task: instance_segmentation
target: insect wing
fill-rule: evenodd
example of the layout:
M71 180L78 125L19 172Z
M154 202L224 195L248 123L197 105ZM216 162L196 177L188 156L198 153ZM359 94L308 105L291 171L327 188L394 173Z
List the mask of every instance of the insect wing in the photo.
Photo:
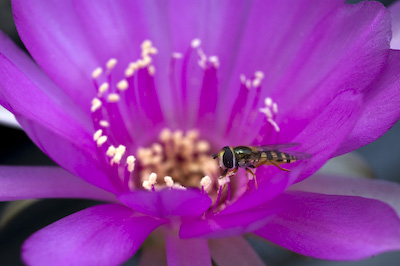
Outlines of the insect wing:
M259 151L281 151L290 148L295 147L299 145L299 143L284 143L280 144L275 144L269 145L257 146L253 147L255 148Z
M296 157L296 160L303 160L312 157L312 155L311 154L295 151L290 150L288 151L284 151L287 149L298 146L300 144L298 143L283 143L281 144L276 144L259 146L254 147L259 151L262 152L273 151L284 152Z
M290 152L286 152L289 154L296 157L296 160L302 160L307 159L311 157L312 157L312 155L307 153L300 152L294 151L288 151Z

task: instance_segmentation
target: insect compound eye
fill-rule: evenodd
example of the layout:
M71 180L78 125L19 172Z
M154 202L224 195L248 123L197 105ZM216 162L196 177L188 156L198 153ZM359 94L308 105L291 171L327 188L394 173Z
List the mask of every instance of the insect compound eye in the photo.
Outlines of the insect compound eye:
M223 148L224 151L222 160L225 167L228 168L233 168L234 166L234 155L230 147L227 146Z

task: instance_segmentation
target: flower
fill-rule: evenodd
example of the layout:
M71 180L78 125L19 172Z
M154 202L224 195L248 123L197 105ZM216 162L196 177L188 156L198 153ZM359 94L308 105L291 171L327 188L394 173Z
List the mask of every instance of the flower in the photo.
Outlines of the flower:
M164 237L168 265L211 264L210 256L218 264L251 260L254 265L261 261L240 235L251 232L298 253L324 259L353 260L400 248L398 185L374 181L312 176L329 158L351 151L376 139L390 128L399 118L399 52L389 48L391 28L389 12L376 1L347 6L340 1L211 1L170 1L159 3L124 1L65 1L35 3L16 1L12 5L20 37L39 67L2 35L0 41L0 103L15 115L24 130L41 149L63 168L0 167L1 200L12 200L29 198L80 197L109 201L65 217L33 234L23 245L22 256L28 265L118 265L134 254L151 233ZM286 166L290 171L262 166L256 169L258 185L241 170L233 176L220 179L218 165L209 154L227 145L262 145L274 143L299 143L297 150L313 156Z

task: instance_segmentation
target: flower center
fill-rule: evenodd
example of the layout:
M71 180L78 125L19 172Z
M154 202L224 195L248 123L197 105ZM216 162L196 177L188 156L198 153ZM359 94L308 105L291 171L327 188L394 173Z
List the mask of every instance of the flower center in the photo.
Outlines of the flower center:
M173 132L168 129L163 129L159 135L159 141L146 148L139 148L137 151L138 171L143 187L150 190L154 188L158 189L168 187L183 189L187 187L195 187L207 191L211 189L213 182L219 178L219 170L216 162L210 155L210 145L207 141L199 139L199 133L195 130L188 130L185 135L181 130Z

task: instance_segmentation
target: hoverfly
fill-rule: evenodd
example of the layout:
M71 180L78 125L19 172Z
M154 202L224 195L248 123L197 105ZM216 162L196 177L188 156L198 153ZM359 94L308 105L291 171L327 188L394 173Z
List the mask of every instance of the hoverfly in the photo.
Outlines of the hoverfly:
M312 157L309 154L289 151L288 153L280 151L281 150L297 146L299 143L286 143L282 144L259 146L237 146L235 147L225 146L217 153L211 155L215 159L219 158L219 165L223 172L220 178L236 173L239 167L243 168L254 177L256 189L257 187L257 182L255 174L250 168L256 168L262 165L273 165L284 171L291 171L288 169L282 168L280 165L288 163L293 163L298 160Z

